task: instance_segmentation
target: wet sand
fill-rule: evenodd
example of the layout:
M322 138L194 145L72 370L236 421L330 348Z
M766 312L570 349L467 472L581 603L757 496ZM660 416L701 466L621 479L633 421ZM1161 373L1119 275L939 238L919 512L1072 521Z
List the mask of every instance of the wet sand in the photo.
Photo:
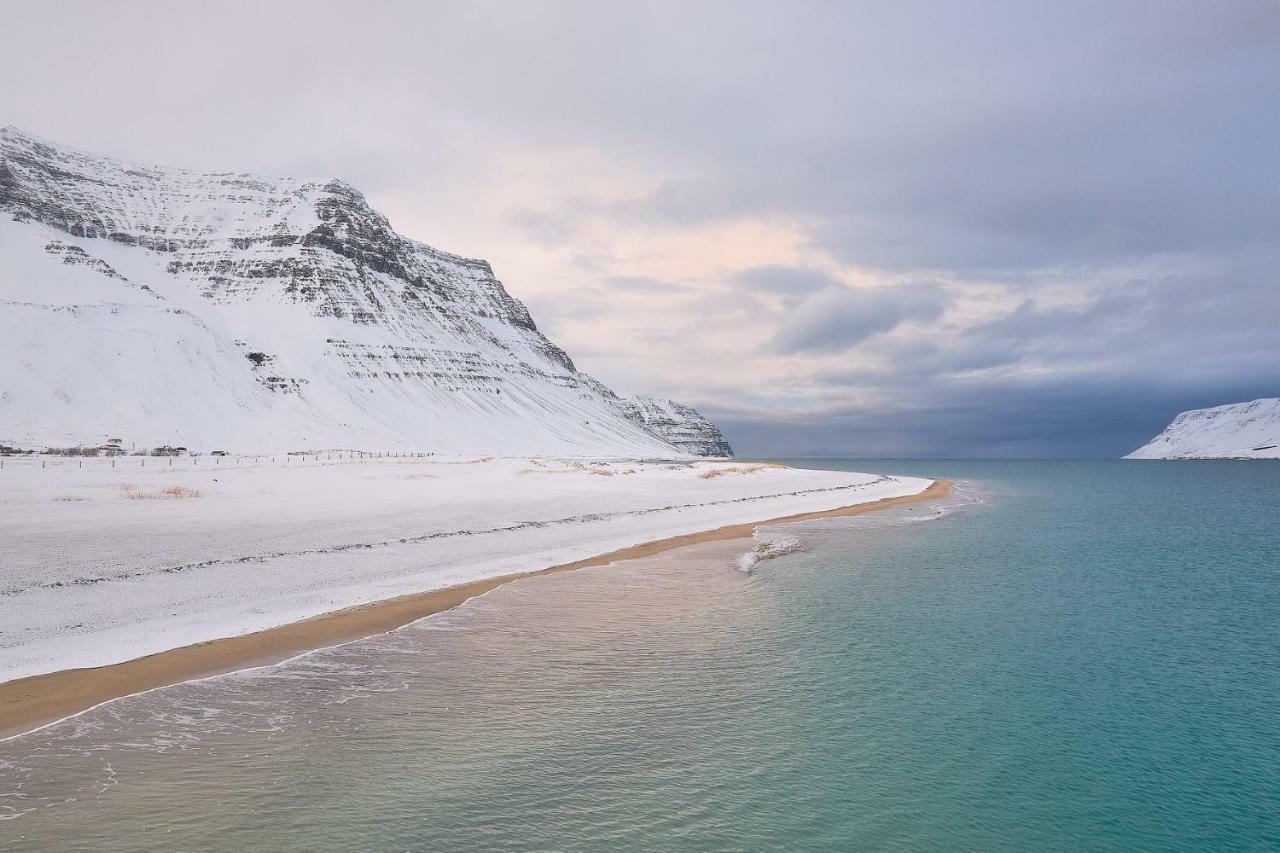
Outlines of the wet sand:
M113 699L216 674L279 662L304 652L386 632L455 606L518 578L595 566L642 557L701 542L751 537L757 526L860 514L895 506L945 497L951 485L946 481L937 481L919 494L859 504L834 510L793 515L755 523L731 525L698 533L657 540L542 570L503 576L368 604L253 633L175 649L109 666L66 670L0 683L0 737L13 736L86 710Z

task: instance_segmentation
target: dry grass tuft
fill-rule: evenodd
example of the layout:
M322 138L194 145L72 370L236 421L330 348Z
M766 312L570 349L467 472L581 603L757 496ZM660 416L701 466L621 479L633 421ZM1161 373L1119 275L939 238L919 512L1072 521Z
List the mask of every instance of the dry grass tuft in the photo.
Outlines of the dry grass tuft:
M53 497L53 500L61 502L80 502L90 500L87 498L79 495L71 494L64 494Z
M702 478L707 479L723 476L729 474L751 474L768 468L779 467L785 467L774 463L759 463L761 464L725 466L713 468L702 472L698 475Z
M569 468L525 468L517 472L517 476L524 476L534 474L587 474L599 476L616 476L620 474L630 474L635 473L634 469L617 470L606 467L597 467L580 466Z
M164 497L171 498L181 498L198 497L202 496L202 492L198 490L178 485L165 488L161 493Z
M123 497L133 500L147 500L185 498L194 498L202 496L202 491L179 485L170 486L158 491L143 491L139 490L131 484L121 484L120 490Z

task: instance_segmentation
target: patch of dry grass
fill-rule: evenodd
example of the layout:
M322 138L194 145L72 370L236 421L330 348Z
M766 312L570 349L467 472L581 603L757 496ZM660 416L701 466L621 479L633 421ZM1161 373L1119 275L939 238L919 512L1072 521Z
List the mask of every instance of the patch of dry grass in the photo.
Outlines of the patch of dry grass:
M533 474L587 474L599 476L615 476L635 473L635 469L625 469L619 470L606 467L592 467L580 466L571 468L525 468L517 472L517 476L523 476Z
M744 475L753 473L770 468L781 467L785 467L775 463L758 463L760 464L742 465L735 465L712 468L704 471L699 474L700 478L708 479L722 476L730 474L739 474Z
M53 500L61 502L80 502L90 500L87 498L79 495L71 494L64 494L53 497Z
M132 484L122 484L118 487L123 497L133 500L151 500L162 499L195 498L203 496L200 490L178 485L173 485L157 491L143 491L138 489Z

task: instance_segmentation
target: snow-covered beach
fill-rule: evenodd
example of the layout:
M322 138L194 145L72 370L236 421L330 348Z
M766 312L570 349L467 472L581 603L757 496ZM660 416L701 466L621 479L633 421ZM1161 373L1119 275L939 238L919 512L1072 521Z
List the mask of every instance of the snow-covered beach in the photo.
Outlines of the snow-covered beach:
M412 457L353 458L335 453L270 459L124 457L117 459L8 459L0 476L0 534L6 544L0 562L0 682L76 668L106 666L221 638L237 637L388 599L548 569L662 539L921 494L931 480L798 469L744 462Z

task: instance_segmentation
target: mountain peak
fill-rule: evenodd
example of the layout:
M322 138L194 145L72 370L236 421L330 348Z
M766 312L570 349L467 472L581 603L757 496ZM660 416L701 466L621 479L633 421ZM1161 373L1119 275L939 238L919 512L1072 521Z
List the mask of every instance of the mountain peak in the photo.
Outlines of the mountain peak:
M66 149L6 127L0 156L0 277L11 301L0 303L0 358L33 366L27 374L0 376L0 442L20 445L97 442L103 432L153 444L268 449L325 446L374 446L452 452L672 455L702 447L692 437L711 425L668 404L642 406L649 418L576 369L568 355L539 332L524 304L509 295L486 262L453 255L399 235L354 186L342 180L312 181L148 167Z

